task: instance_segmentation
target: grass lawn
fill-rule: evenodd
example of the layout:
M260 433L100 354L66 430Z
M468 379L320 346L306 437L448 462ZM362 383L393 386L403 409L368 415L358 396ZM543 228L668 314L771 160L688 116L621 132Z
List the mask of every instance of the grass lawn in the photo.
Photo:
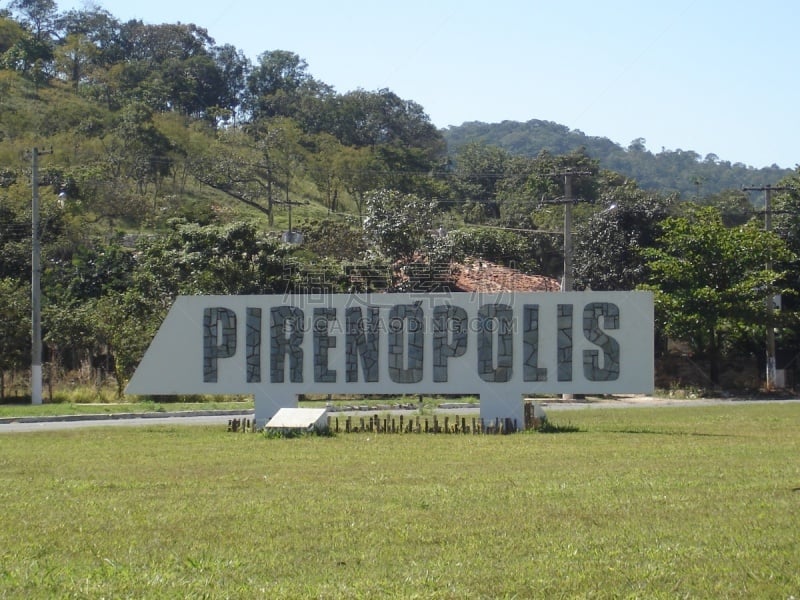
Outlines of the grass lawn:
M206 410L252 410L254 406L253 398L235 399L216 396L203 397L191 396L172 401L159 401L132 396L126 401L116 402L103 399L89 402L67 401L45 402L39 405L31 405L29 397L23 401L0 403L0 419L11 419L21 417L42 417L105 414L158 412L172 412ZM321 397L309 397L299 405L306 407L323 407L327 405L352 407L353 406L387 406L395 404L418 404L418 396L345 397L335 396L331 401ZM478 403L479 399L474 396L451 398L424 396L423 401L423 412L431 412L440 404L445 402Z
M522 433L508 436L360 434L273 440L258 434L227 434L223 427L155 426L0 435L0 597L273 598L574 598L800 598L800 403L683 408L598 409L552 413L552 421L579 429L568 434Z
M253 400L248 401L166 402L143 401L137 402L103 403L75 403L71 402L49 403L34 406L29 402L0 404L0 418L41 417L108 414L193 411L200 410L244 410L253 409Z

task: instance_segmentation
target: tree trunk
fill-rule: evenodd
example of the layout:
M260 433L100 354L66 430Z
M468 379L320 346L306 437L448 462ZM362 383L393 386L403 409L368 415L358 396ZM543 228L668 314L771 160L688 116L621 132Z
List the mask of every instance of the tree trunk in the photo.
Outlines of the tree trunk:
M267 181L267 208L268 222L270 227L274 226L273 198L272 187L272 180L268 176Z
M717 332L712 328L709 332L709 377L714 388L718 387L720 380L720 366L719 345L717 337Z

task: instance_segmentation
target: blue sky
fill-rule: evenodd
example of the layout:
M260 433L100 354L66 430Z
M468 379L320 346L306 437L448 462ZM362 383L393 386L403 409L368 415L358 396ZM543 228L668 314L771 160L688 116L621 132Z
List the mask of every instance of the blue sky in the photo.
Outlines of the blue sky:
M151 24L183 22L205 27L218 44L233 44L254 61L263 51L279 49L294 52L307 61L310 74L342 93L359 88L370 90L386 88L421 105L438 128L468 121L543 120L556 122L593 136L606 137L626 147L635 138L644 138L650 151L683 149L757 167L774 164L791 169L800 163L800 92L798 78L800 4L795 0L668 0L573 0L569 2L529 0L406 0L398 3L379 0L291 0L251 2L240 0L97 0L97 4L121 20L135 18ZM83 7L82 2L60 2L59 11Z

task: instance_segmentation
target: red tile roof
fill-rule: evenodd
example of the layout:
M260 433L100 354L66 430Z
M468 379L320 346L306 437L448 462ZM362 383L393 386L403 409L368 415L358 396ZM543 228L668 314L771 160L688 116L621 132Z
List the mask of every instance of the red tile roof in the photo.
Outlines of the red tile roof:
M455 291L476 292L519 291L560 291L560 282L554 278L538 275L529 275L512 268L503 266L480 259L472 259L464 264L454 265L453 271L454 277L453 283Z

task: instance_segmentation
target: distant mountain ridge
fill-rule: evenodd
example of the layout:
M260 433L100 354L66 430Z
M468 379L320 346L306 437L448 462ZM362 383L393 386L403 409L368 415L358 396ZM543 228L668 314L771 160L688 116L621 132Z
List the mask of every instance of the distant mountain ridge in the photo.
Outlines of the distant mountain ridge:
M722 160L712 153L703 157L691 150L666 150L656 153L646 150L644 138L632 141L626 149L605 137L589 136L579 130L573 130L564 125L548 121L534 119L526 122L506 121L498 123L468 122L441 130L448 146L448 152L454 155L463 144L477 141L502 148L513 154L533 157L544 151L557 155L567 154L583 148L590 157L599 161L601 168L615 171L632 178L644 189L679 192L685 199L719 193L725 190L740 189L745 186L757 186L774 184L795 171L774 166L760 168Z

